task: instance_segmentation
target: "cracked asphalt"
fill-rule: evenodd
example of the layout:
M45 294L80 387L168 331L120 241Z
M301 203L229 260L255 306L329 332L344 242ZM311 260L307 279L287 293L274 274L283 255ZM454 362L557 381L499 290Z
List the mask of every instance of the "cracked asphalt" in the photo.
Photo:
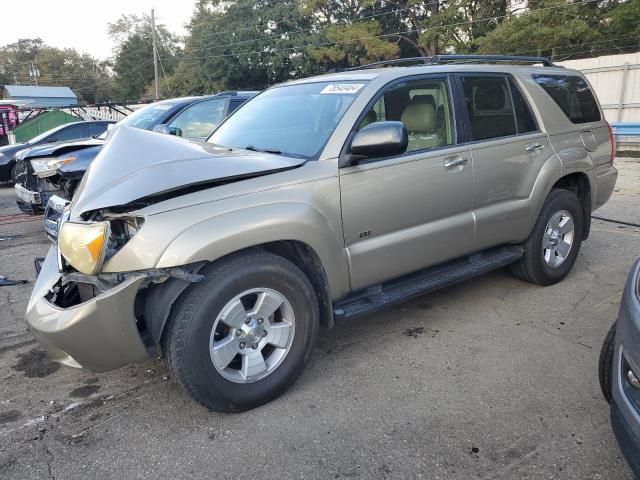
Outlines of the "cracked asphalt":
M288 393L270 404L242 414L211 414L182 395L159 360L99 375L53 365L27 332L22 318L34 279L32 258L45 254L48 244L38 219L7 223L2 216L16 213L11 186L0 186L0 276L30 281L23 285L0 287L0 479L172 478L245 478L506 479L583 479L626 480L632 478L614 440L597 379L597 361L601 343L615 317L627 272L640 253L640 228L596 219L570 276L558 286L544 288L523 283L501 270L372 315L339 324L334 330L323 333L306 372ZM612 200L594 215L604 218L640 224L640 161L632 159L616 159L621 176Z

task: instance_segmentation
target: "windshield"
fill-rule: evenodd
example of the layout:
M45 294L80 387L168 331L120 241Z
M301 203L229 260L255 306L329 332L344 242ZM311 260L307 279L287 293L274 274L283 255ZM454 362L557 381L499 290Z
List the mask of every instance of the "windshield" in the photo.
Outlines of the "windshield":
M259 95L245 104L230 117L209 137L208 142L227 147L263 151L307 158L312 158L318 155L328 140L342 116L365 85L363 82L319 82L273 88Z
M161 102L163 103L150 104L135 111L119 122L119 124L133 127L141 129L150 130L161 122L161 121L176 104L172 102Z

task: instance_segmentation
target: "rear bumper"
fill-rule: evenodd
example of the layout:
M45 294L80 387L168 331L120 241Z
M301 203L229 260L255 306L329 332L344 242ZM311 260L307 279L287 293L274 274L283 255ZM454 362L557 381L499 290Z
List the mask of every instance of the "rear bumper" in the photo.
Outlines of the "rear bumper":
M594 187L592 192L593 198L593 209L594 211L606 203L612 195L618 175L618 170L610 164L606 164L594 168L591 170Z
M149 359L150 355L139 334L134 313L134 301L144 278L140 277L130 278L111 289L87 301L68 308L62 308L48 301L45 297L60 278L57 266L57 254L55 246L52 246L43 264L27 308L26 319L30 331L54 361L69 366L97 372L103 372Z

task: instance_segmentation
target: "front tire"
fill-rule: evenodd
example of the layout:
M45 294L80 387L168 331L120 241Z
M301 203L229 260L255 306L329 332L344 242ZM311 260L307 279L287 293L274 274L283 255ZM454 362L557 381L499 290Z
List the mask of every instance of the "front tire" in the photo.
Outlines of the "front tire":
M197 402L212 410L225 412L247 410L271 401L287 390L302 372L311 354L319 329L319 309L316 295L306 275L296 265L281 257L261 250L250 253L235 255L207 267L201 273L207 276L205 280L190 287L181 298L175 308L164 336L164 352L171 374L185 391Z
M512 265L512 273L520 279L540 285L551 285L559 282L565 278L571 269L577 257L582 242L584 227L582 206L577 196L568 190L554 189L550 193L544 203L533 230L524 245L524 255L520 260Z
M613 396L612 392L613 388L612 380L613 372L614 353L616 330L616 324L615 321L606 336L600 353L599 362L599 381L602 392L605 399L608 403L611 403Z

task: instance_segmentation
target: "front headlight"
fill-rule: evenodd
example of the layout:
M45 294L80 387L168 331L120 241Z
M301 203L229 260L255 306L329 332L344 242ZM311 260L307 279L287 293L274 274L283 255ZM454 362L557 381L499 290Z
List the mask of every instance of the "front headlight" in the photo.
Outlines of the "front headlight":
M93 275L97 273L104 259L107 243L109 236L109 222L94 222L90 223L72 222L66 221L61 226L58 235L58 246L60 253L68 263L80 272L89 275Z
M65 156L67 157L55 158L46 158L34 159L30 160L30 162L35 174L40 177L43 178L50 176L55 175L57 169L66 164L73 162L77 158L74 156Z

